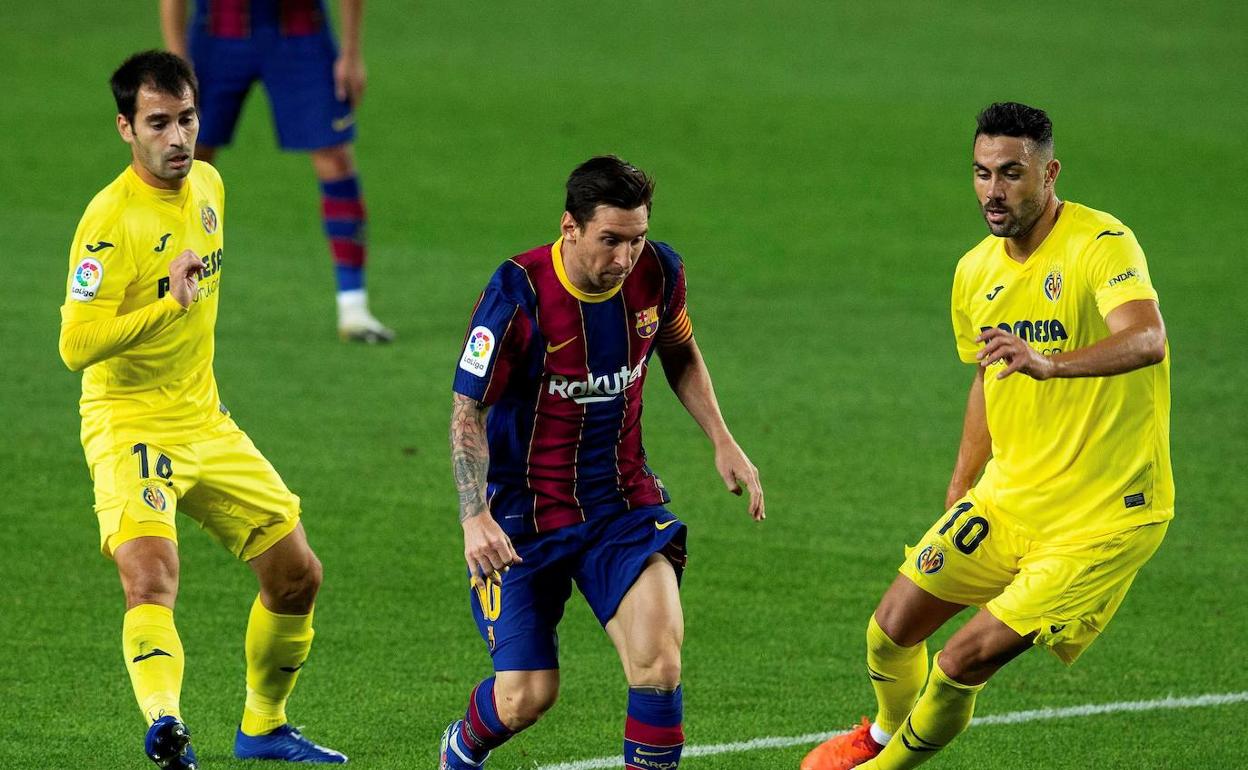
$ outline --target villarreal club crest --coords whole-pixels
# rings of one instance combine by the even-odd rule
[[[1063,286],[1063,279],[1060,267],[1055,267],[1048,274],[1044,282],[1044,295],[1050,300],[1055,302],[1059,299]]]
[[[923,574],[933,574],[940,571],[943,568],[945,561],[944,553],[940,548],[934,545],[929,545],[921,551],[916,560],[916,568]]]

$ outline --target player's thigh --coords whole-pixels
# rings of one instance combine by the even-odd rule
[[[234,425],[224,434],[196,444],[200,472],[198,483],[184,496],[183,511],[196,520],[205,531],[239,559],[251,562],[295,530],[300,520],[300,500],[285,484],[278,473],[247,436]]]
[[[196,482],[198,470],[194,452],[189,446],[134,442],[127,442],[88,459],[94,485],[95,507],[100,535],[101,553],[110,557],[120,545],[140,537],[159,537],[177,543],[175,516],[181,499]]]
[[[346,144],[354,140],[354,115],[350,104],[336,97],[333,70],[336,52],[333,42],[326,34],[283,38],[270,50],[263,63],[262,79],[271,104],[279,142],[283,149],[305,151]]]
[[[678,588],[687,560],[687,527],[676,515],[662,506],[649,506],[613,516],[593,519],[575,528],[580,534],[581,547],[576,555],[575,580],[599,622],[605,627],[617,614],[625,598],[651,564],[656,555],[669,564],[669,570],[655,572],[672,577],[663,584],[672,590],[665,606],[679,606]]]
[[[877,623],[893,642],[900,646],[909,647],[924,641],[949,620],[963,610],[967,605],[941,599],[924,590],[907,577],[899,574],[881,599],[873,614]]]
[[[1018,576],[1002,593],[987,604],[986,609],[1021,636],[1035,635],[1035,644],[1046,647],[1065,662],[1072,663],[1103,631],[1123,601],[1137,573],[1160,546],[1168,525],[1164,522],[1137,527],[1081,542],[1036,545],[1020,560]]]
[[[997,595],[1015,578],[1018,560],[1026,547],[1026,540],[1008,525],[1001,516],[971,495],[961,500],[939,518],[913,547],[907,547],[905,559],[898,569],[899,573],[924,593],[954,605],[981,606]]]
[[[618,651],[628,682],[634,686],[643,684],[666,685],[678,683],[680,675],[680,653],[684,637],[684,620],[675,570],[669,561],[658,554],[651,554],[643,570],[624,597],[614,616],[604,627]]]
[[[501,578],[501,582],[488,581],[475,583],[467,576],[471,609],[480,634],[487,646],[496,672],[553,670],[558,668],[558,626],[571,593],[572,581],[564,557],[564,551],[569,545],[565,534],[556,531],[547,535],[516,538],[512,543],[523,560],[510,568]]]
[[[199,108],[200,118],[199,145],[216,148],[228,145],[232,139],[244,101],[252,85],[260,75],[261,54],[258,45],[249,39],[222,39],[203,34],[192,34],[190,41],[190,54],[199,84],[200,98]]]

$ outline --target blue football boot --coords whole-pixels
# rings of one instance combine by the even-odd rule
[[[470,770],[483,767],[489,753],[479,761],[475,762],[464,755],[456,744],[455,736],[462,724],[462,720],[456,720],[449,725],[444,732],[441,740],[438,770]]]
[[[294,762],[340,764],[348,762],[348,757],[340,752],[318,745],[309,740],[290,724],[286,724],[260,736],[248,736],[239,729],[236,734],[234,753],[238,759],[257,759],[280,760]]]
[[[150,726],[145,739],[145,753],[158,767],[170,770],[198,770],[197,758],[190,744],[190,733],[185,724],[176,717],[168,715],[159,718]]]

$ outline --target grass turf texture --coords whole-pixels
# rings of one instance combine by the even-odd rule
[[[1248,689],[1238,650],[1247,620],[1242,512],[1248,437],[1242,400],[1248,369],[1240,246],[1248,14],[1236,3],[1039,13],[986,4],[947,7],[636,3],[610,10],[548,4],[490,7],[441,2],[369,7],[365,37],[371,87],[360,112],[359,160],[369,212],[373,309],[400,333],[393,348],[341,346],[333,335],[332,276],[307,159],[276,152],[264,98],[252,95],[235,145],[217,159],[228,189],[226,264],[216,368],[225,403],[305,502],[305,524],[326,569],[313,655],[290,706],[295,721],[366,768],[431,767],[440,729],[462,711],[469,688],[490,669],[469,615],[446,440],[450,378],[471,304],[498,261],[555,235],[566,172],[591,153],[614,151],[655,173],[660,185],[651,230],[686,256],[692,315],[728,420],[766,482],[770,520],[755,527],[718,481],[707,444],[655,372],[648,392],[647,449],[691,529],[691,568],[685,583],[687,735],[694,745],[846,727],[872,705],[861,662],[864,622],[902,553],[940,512],[971,371],[956,361],[947,314],[954,261],[985,233],[970,189],[969,150],[975,110],[995,99],[1017,99],[1047,107],[1055,121],[1062,196],[1113,212],[1137,231],[1159,290],[1173,348],[1173,449],[1180,517],[1105,636],[1072,671],[1036,652],[1011,665],[981,696],[980,713]],[[155,9],[53,0],[9,10],[0,38],[7,68],[0,232],[3,284],[0,475],[0,768],[142,767],[142,728],[118,650],[122,604],[112,565],[98,556],[90,483],[77,439],[77,381],[56,360],[56,338],[68,243],[85,204],[125,163],[105,79],[126,54],[159,43]],[[1239,734],[1245,705],[973,729],[935,762],[940,768],[1227,767],[1248,763]],[[179,625],[188,658],[183,706],[205,768],[243,768],[228,756],[243,697],[243,628],[254,587],[249,573],[183,519]],[[576,596],[562,627],[562,700],[544,721],[496,753],[490,767],[508,770],[618,752],[626,688],[611,646]],[[690,768],[794,768],[806,747],[688,760]]]

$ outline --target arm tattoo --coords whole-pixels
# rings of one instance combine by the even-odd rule
[[[450,432],[453,470],[459,499],[459,522],[488,512],[486,497],[486,479],[489,456],[485,425],[486,405],[456,394],[454,398]]]

